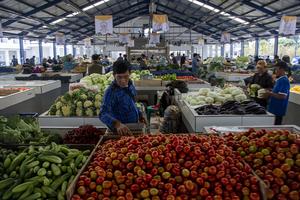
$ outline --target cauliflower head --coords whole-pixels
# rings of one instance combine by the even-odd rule
[[[85,101],[83,105],[85,109],[86,108],[93,106],[93,105],[92,101],[86,100],[88,101]]]
[[[86,115],[91,117],[94,116],[94,113],[92,109],[91,108],[87,108],[85,111],[85,113]]]
[[[65,106],[61,106],[63,107],[61,108],[63,116],[67,117],[71,115],[71,106],[67,105],[63,105]]]
[[[83,112],[82,108],[77,107],[76,110],[76,116],[83,116]]]
[[[62,106],[63,105],[61,101],[57,101],[59,102],[56,102],[55,106],[58,111]]]

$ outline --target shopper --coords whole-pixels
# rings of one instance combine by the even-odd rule
[[[94,54],[93,56],[92,54],[92,64],[89,65],[87,69],[87,74],[89,75],[94,73],[101,74],[102,74],[103,67],[99,64],[100,56],[98,54]]]
[[[268,72],[267,65],[266,61],[262,60],[259,60],[257,63],[256,68],[257,72],[254,75],[250,81],[249,86],[250,88],[252,84],[258,84],[261,88],[265,89],[270,90],[273,88],[273,81],[272,77]],[[262,106],[266,108],[267,106],[268,100],[263,98],[259,98],[258,99],[257,94],[255,94],[254,100]]]
[[[18,65],[18,58],[17,60],[14,54],[11,62],[11,65],[14,67]]]
[[[127,55],[125,53],[123,56],[123,60],[128,62]]]
[[[183,54],[180,60],[180,67],[182,68],[186,61],[186,59],[185,54]]]
[[[102,61],[103,64],[108,65],[109,64],[109,60],[107,55],[106,54]]]
[[[35,56],[33,56],[30,60],[30,64],[33,66],[35,66]]]
[[[123,60],[122,53],[119,53],[119,58],[118,56],[117,61],[122,60]]]
[[[275,55],[274,58],[274,64],[279,63],[277,62],[281,61],[278,55]]]
[[[177,65],[178,65],[178,63],[176,57],[175,58],[174,53],[171,53],[171,60],[172,64]]]
[[[131,80],[129,79],[130,75],[129,66],[127,62],[121,61],[116,61],[113,65],[113,74],[115,79],[105,92],[101,108],[99,117],[101,121],[107,125],[110,129],[116,132],[121,135],[126,135],[131,134],[130,129],[124,124],[131,123],[135,123],[139,122],[146,123],[144,116],[143,118],[141,111],[137,107],[135,103],[136,90]]]
[[[199,69],[198,64],[198,54],[196,53],[193,54],[192,65],[192,72],[194,75],[195,76],[199,75],[198,74],[198,67]]]
[[[274,114],[275,116],[275,125],[281,125],[282,123],[283,117],[286,113],[288,102],[290,88],[290,84],[287,75],[286,77],[286,72],[288,69],[288,67],[286,63],[282,61],[280,61],[273,67],[275,67],[275,71],[277,79],[274,87],[272,91],[273,92],[269,91],[265,94],[265,97],[269,97],[269,103],[268,110],[269,112]]]
[[[291,72],[292,65],[290,61],[290,57],[288,55],[284,55],[282,58],[282,62],[283,60],[286,64],[287,62],[288,70],[288,77],[290,77],[292,73]]]

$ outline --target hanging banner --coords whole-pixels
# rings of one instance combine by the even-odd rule
[[[85,38],[84,41],[84,46],[87,47],[91,47],[92,46],[91,43],[91,38]]]
[[[129,34],[127,33],[120,33],[119,36],[119,43],[123,44],[127,44],[129,42],[130,38]]]
[[[203,38],[199,38],[198,41],[199,46],[200,45],[204,45],[205,44],[205,40]]]
[[[113,19],[112,15],[103,15],[99,16],[95,16],[95,30],[96,34],[106,35],[107,34],[112,34],[113,32]]]
[[[157,31],[167,32],[169,30],[168,17],[167,15],[163,15],[153,14],[152,27],[153,32],[159,32]]]
[[[280,23],[279,30],[279,34],[290,35],[295,35],[296,29],[297,17],[295,16],[282,16]]]
[[[129,47],[134,47],[134,40],[132,39],[130,39],[127,45]]]
[[[2,24],[2,20],[0,20],[0,38],[3,37],[3,31]]]
[[[224,32],[223,32],[221,36],[221,43],[230,43],[230,36],[231,38],[230,33]]]
[[[56,45],[64,45],[65,43],[65,35],[62,33],[57,33],[56,36]]]
[[[151,33],[150,36],[149,44],[156,44],[160,43],[160,34],[155,33]]]

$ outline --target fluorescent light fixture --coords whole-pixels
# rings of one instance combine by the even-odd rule
[[[69,17],[73,17],[81,13],[79,12],[75,12],[66,16],[68,18]]]
[[[188,0],[188,1],[198,5],[212,11],[216,13],[219,12],[221,13],[218,14],[220,14],[229,18],[233,20],[246,25],[250,23],[240,18],[231,16],[230,14],[222,11],[223,12],[220,12],[220,10],[216,8],[214,8],[214,7],[203,3],[196,0]]]
[[[54,21],[49,24],[53,25],[56,24],[62,21],[66,20],[66,18],[61,18],[59,19]]]
[[[86,7],[81,10],[86,11],[98,6],[109,1],[110,0],[102,0],[98,2]]]
[[[48,26],[44,25],[45,26],[41,26],[44,28],[48,28]]]

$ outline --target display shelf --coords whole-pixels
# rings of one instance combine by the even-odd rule
[[[232,133],[237,133],[247,131],[250,129],[259,130],[265,129],[266,130],[287,130],[293,133],[297,133],[300,134],[300,127],[299,127],[295,125],[271,125],[269,126],[263,125],[261,126],[210,126],[204,127],[204,132],[208,134],[221,133],[221,134]]]
[[[34,98],[35,96],[35,94],[34,89],[27,89],[29,90],[22,91],[5,96],[0,96],[0,108],[1,112],[5,109],[10,107],[28,100]]]
[[[284,116],[283,121],[284,124],[294,124],[300,126],[299,114],[300,112],[300,94],[295,92],[290,92],[289,101],[287,109],[286,116]]]
[[[41,131],[52,134],[58,134],[63,138],[67,132],[77,128],[81,125],[76,125],[78,126],[62,126],[58,127],[48,126],[40,126]],[[95,126],[96,128],[103,129],[104,132],[106,129],[105,127],[101,126]]]
[[[72,117],[52,116],[48,115],[48,111],[44,112],[46,113],[41,114],[38,118],[39,125],[43,127],[71,127],[85,125],[91,125],[96,126],[102,128],[106,128],[106,125],[102,122],[100,120],[98,116],[88,117],[75,117],[77,116]]]
[[[15,76],[15,79],[18,80],[59,80],[63,82],[61,83],[70,83],[79,81],[83,76],[81,73],[38,73],[34,74],[19,74]]]
[[[7,83],[4,87],[5,88],[13,88],[24,87],[33,88],[36,95],[37,94],[41,94],[46,93],[55,89],[57,89],[61,87],[61,82],[58,80],[50,80],[48,81],[12,81]]]
[[[294,103],[300,106],[300,93],[294,92],[290,92],[289,101],[290,102]]]
[[[218,78],[222,78],[226,80],[225,81],[233,82],[237,82],[242,81],[247,78],[253,76],[253,74],[248,74],[236,73],[220,72],[215,72],[215,76]]]
[[[199,133],[204,131],[204,127],[207,126],[232,126],[255,125],[272,125],[274,122],[274,117],[275,116],[270,113],[268,113],[264,115],[198,115],[194,109],[187,105],[188,104],[184,101],[180,100],[177,99],[177,104],[180,108],[182,112],[183,120],[187,128],[190,129],[189,132],[194,132]]]

